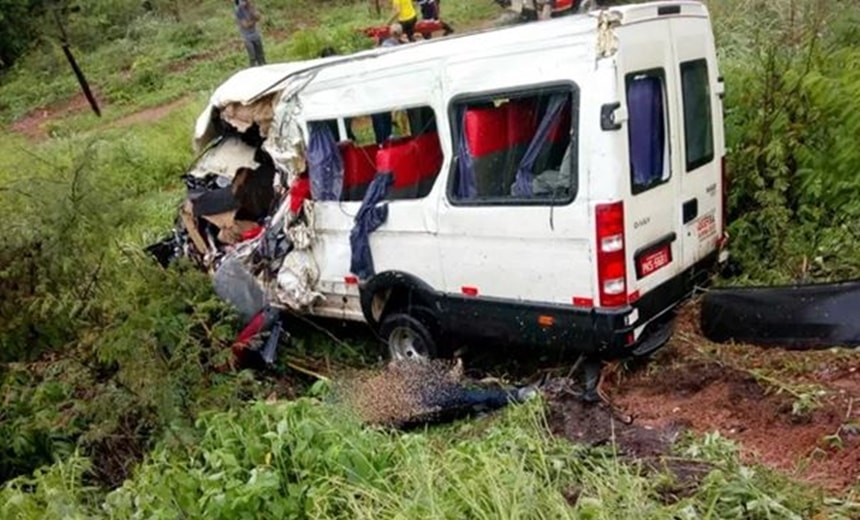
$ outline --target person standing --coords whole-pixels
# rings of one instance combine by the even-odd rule
[[[234,0],[234,12],[237,24],[249,57],[250,66],[264,65],[266,63],[263,49],[262,38],[257,26],[261,18],[258,12],[250,0]]]
[[[417,22],[417,13],[412,3],[412,0],[392,0],[392,15],[387,24],[390,25],[395,21],[400,24],[409,41],[415,41],[414,36],[415,26]]]
[[[422,20],[427,21],[437,22],[442,26],[445,36],[452,34],[454,32],[452,27],[448,24],[440,19],[440,0],[418,0],[418,4],[420,7]],[[429,32],[425,32],[423,35],[424,39],[430,39],[433,35]]]

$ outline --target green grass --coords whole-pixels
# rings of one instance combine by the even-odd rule
[[[735,446],[716,435],[689,442],[682,454],[685,461],[715,464],[693,496],[672,500],[663,491],[671,476],[620,460],[611,449],[585,450],[549,436],[539,400],[507,410],[499,417],[461,423],[445,428],[404,434],[363,427],[335,406],[305,398],[291,402],[255,404],[234,412],[208,413],[197,421],[194,444],[184,446],[167,441],[155,449],[127,483],[106,495],[79,483],[89,464],[76,455],[31,478],[11,482],[0,494],[0,511],[8,518],[34,518],[46,513],[81,518],[360,518],[610,519],[625,518],[662,519],[809,518],[817,511],[826,511],[830,518],[849,518],[858,511],[856,503],[824,503],[823,497],[766,472],[740,464]]]

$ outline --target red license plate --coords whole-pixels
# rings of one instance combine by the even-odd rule
[[[638,258],[637,265],[638,276],[641,278],[649,275],[672,262],[671,249],[671,244],[666,244],[643,254]]]

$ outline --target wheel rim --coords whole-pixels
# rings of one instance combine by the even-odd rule
[[[430,359],[426,351],[426,347],[416,333],[409,327],[401,326],[394,329],[390,334],[388,340],[388,346],[392,360],[405,361],[420,361]]]

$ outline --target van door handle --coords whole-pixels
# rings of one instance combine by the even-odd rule
[[[682,209],[683,217],[683,224],[686,224],[696,218],[698,214],[698,200],[699,199],[695,198],[684,202]]]

